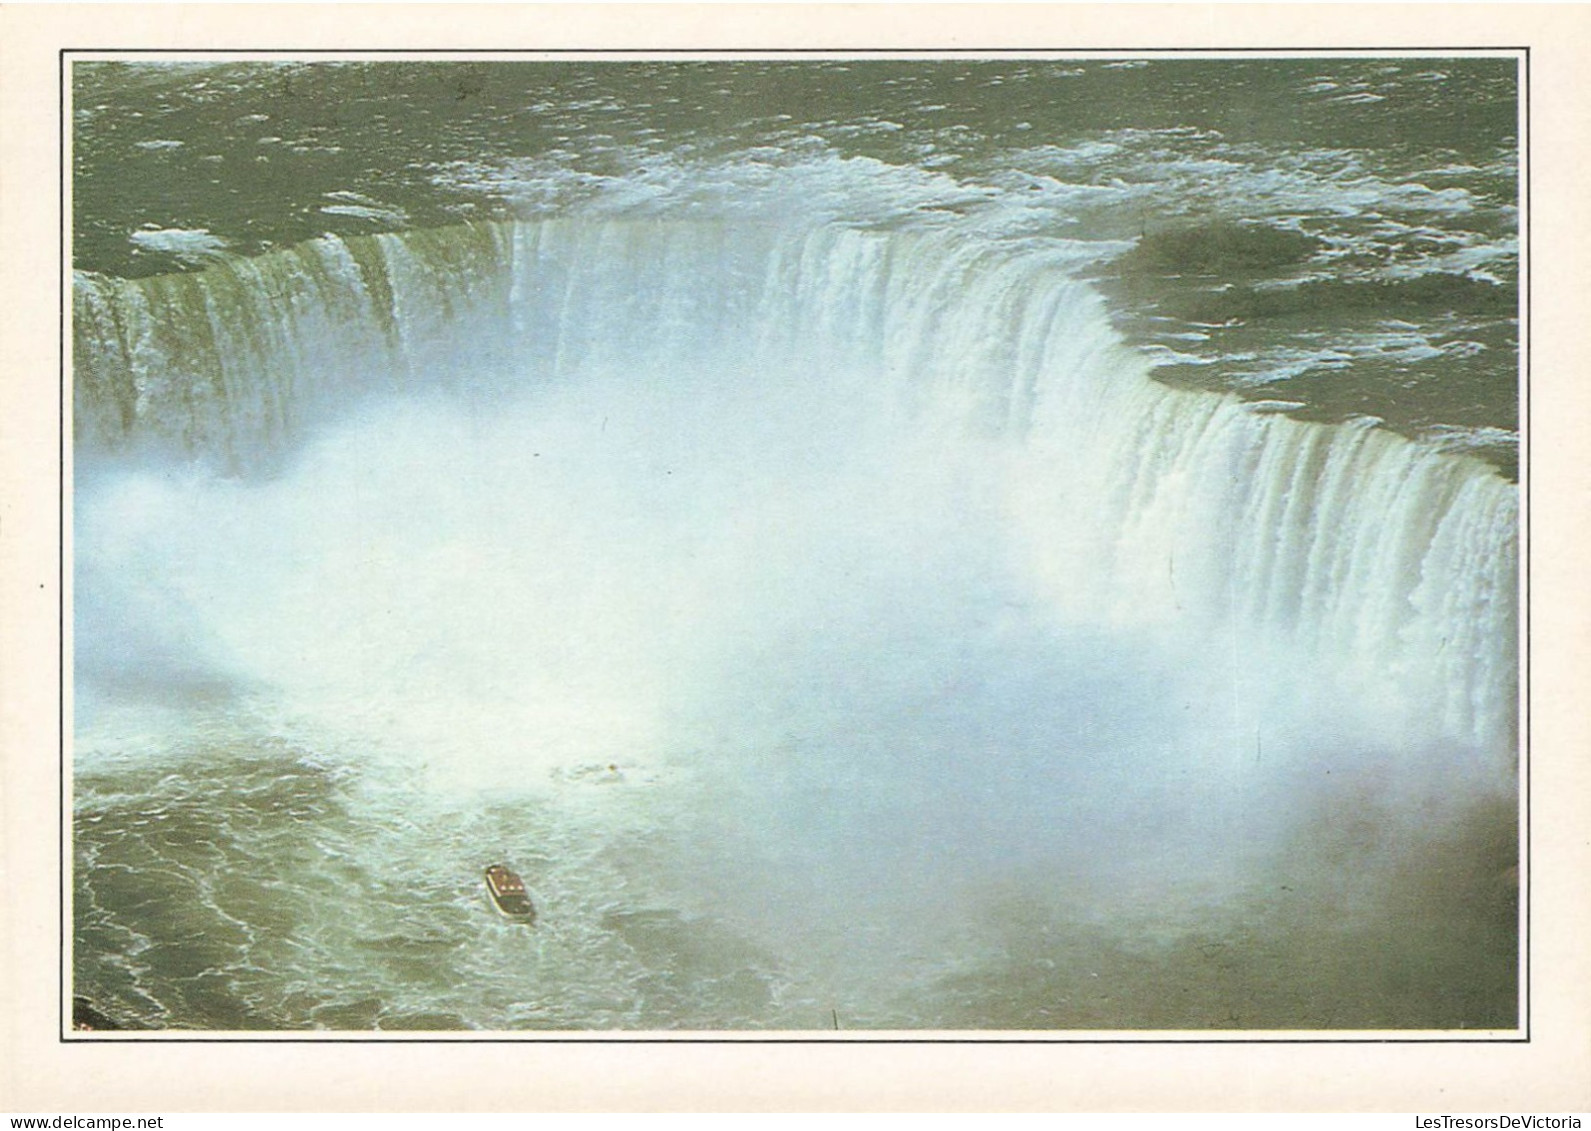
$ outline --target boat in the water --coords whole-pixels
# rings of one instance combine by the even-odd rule
[[[520,876],[502,864],[494,864],[485,869],[485,885],[494,905],[501,914],[510,919],[533,924],[535,918],[535,910],[523,881]]]

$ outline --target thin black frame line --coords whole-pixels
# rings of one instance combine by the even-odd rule
[[[1530,47],[1524,49],[1520,69],[1519,193],[1524,207],[1520,213],[1523,287],[1519,302],[1521,364],[1516,394],[1523,406],[1520,434],[1522,474],[1518,597],[1523,618],[1523,647],[1519,662],[1516,710],[1520,726],[1521,766],[1516,780],[1521,796],[1519,818],[1524,824],[1518,835],[1523,858],[1523,908],[1517,911],[1520,935],[1516,943],[1516,967],[1522,1014],[1520,1021],[1527,1042],[1530,1038],[1533,1000],[1531,951],[1534,905],[1532,897],[1533,825],[1531,818],[1531,697],[1532,559],[1530,548],[1534,475],[1529,468],[1533,451],[1531,419],[1532,402],[1531,385],[1534,326],[1532,299],[1534,264],[1532,252],[1533,218],[1530,138],[1532,121]]]
[[[390,1037],[305,1036],[287,1037],[180,1037],[90,1036],[66,1040],[64,1044],[138,1045],[191,1044],[239,1045],[264,1043],[385,1045],[390,1044],[429,1044],[441,1046],[468,1046],[484,1044],[553,1044],[563,1046],[626,1044],[687,1046],[698,1045],[868,1045],[885,1046],[908,1045],[1089,1045],[1103,1047],[1115,1045],[1203,1045],[1214,1046],[1337,1045],[1462,1045],[1529,1044],[1528,1038],[1516,1037],[1478,1039],[1369,1037],[1365,1038],[1233,1039],[1139,1037],[1104,1040],[1093,1038],[1005,1037],[940,1039],[936,1038],[854,1037],[830,1038],[819,1035],[808,1037],[648,1037],[472,1036],[461,1030],[458,1036],[447,1038],[411,1036],[396,1032]]]
[[[68,243],[69,221],[66,205],[67,184],[68,60],[64,50],[58,62],[58,83],[56,144],[61,148],[57,158],[58,264],[57,302],[58,306],[57,494],[58,560],[57,656],[58,684],[57,722],[59,751],[58,766],[57,858],[58,939],[57,964],[59,993],[57,1003],[57,1031],[63,1040],[67,1032],[68,1000],[66,960],[67,938],[68,878],[71,874],[67,866],[67,809],[71,800],[67,792],[66,673],[66,516],[67,500],[66,471],[66,392],[70,371],[67,358],[68,312]]]
[[[222,51],[205,48],[59,48],[58,53],[58,302],[58,679],[58,956],[58,1044],[176,1043],[427,1044],[858,1044],[989,1045],[996,1044],[1181,1045],[1530,1044],[1533,1001],[1529,953],[1533,912],[1530,860],[1533,848],[1530,779],[1531,730],[1530,667],[1532,614],[1530,577],[1531,457],[1531,313],[1530,45],[1523,46],[1299,48],[1091,48],[1074,53],[1093,55],[1262,55],[1362,57],[1388,52],[1411,57],[1490,52],[1518,55],[1520,124],[1518,190],[1523,201],[1521,241],[1526,252],[1519,312],[1525,316],[1518,394],[1523,403],[1520,586],[1523,620],[1517,706],[1521,725],[1520,817],[1524,859],[1523,908],[1515,960],[1521,1003],[1518,1034],[1483,1038],[1448,1037],[1158,1038],[979,1037],[975,1038],[794,1038],[496,1037],[418,1038],[254,1036],[218,1037],[75,1037],[66,1025],[69,991],[65,971],[67,889],[66,846],[66,599],[65,504],[68,288],[66,183],[68,66],[81,54],[186,54],[250,56],[280,54],[348,57],[352,55],[633,55],[641,62],[670,52],[633,48],[620,52],[583,48],[501,50],[449,48],[421,52],[388,47],[362,51],[280,48]],[[889,49],[716,49],[687,55],[817,54],[924,61],[934,55],[999,54],[1007,58],[1066,55],[1066,50],[960,47],[916,53]]]
[[[264,54],[347,57],[389,54],[413,56],[436,55],[498,56],[515,55],[627,55],[642,59],[684,58],[713,55],[762,58],[770,56],[819,54],[909,60],[938,55],[994,55],[1010,60],[1125,55],[1135,56],[1193,54],[1208,56],[1253,54],[1303,59],[1332,55],[1357,56],[1389,54],[1455,57],[1484,52],[1528,52],[1528,45],[1471,44],[1435,47],[1399,45],[1343,47],[1164,47],[1015,48],[1008,46],[970,47],[871,48],[840,47],[656,48],[536,47],[512,48],[315,48],[75,47],[59,49],[70,54],[160,55],[199,54],[213,57],[230,56],[241,59]]]

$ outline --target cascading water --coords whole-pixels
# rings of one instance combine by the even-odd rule
[[[117,943],[121,972],[96,971],[99,989],[174,1027],[814,1028],[836,1011],[858,1027],[1511,1027],[1515,687],[1516,489],[1484,464],[1364,423],[1309,423],[1153,380],[1056,245],[828,223],[574,218],[326,238],[188,273],[127,280],[80,273],[73,289],[78,820],[117,808],[94,773],[138,756],[169,767],[148,820],[175,820],[160,890],[191,909],[162,936]],[[546,906],[537,934],[478,923],[471,879],[481,861],[515,855]],[[104,881],[79,891],[79,949],[126,930],[117,917],[149,894]],[[126,843],[79,845],[104,864]]]

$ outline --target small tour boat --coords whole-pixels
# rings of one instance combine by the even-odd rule
[[[533,923],[535,919],[535,910],[521,877],[502,864],[494,864],[485,869],[485,885],[494,905],[505,917],[518,921]]]

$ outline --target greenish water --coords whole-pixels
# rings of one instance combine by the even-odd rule
[[[1518,111],[1512,58],[73,64],[74,466],[73,989],[125,1026],[197,1030],[901,1030],[1512,1029],[1517,1019],[1517,789]],[[479,873],[499,860],[523,873],[539,908],[534,930],[493,915]]]
[[[1238,391],[1314,419],[1369,414],[1408,434],[1434,436],[1513,469],[1517,426],[1517,100],[1513,59],[1160,60],[1148,61],[558,63],[87,65],[77,67],[74,254],[80,268],[137,276],[201,261],[211,245],[246,255],[315,237],[546,215],[585,205],[620,214],[775,214],[788,209],[874,224],[952,223],[997,236],[1074,240],[1123,307],[1116,314],[1130,338],[1153,348],[1169,379]],[[137,239],[138,230],[208,233],[196,250]],[[1298,242],[1261,249],[1265,234],[1296,235]]]

